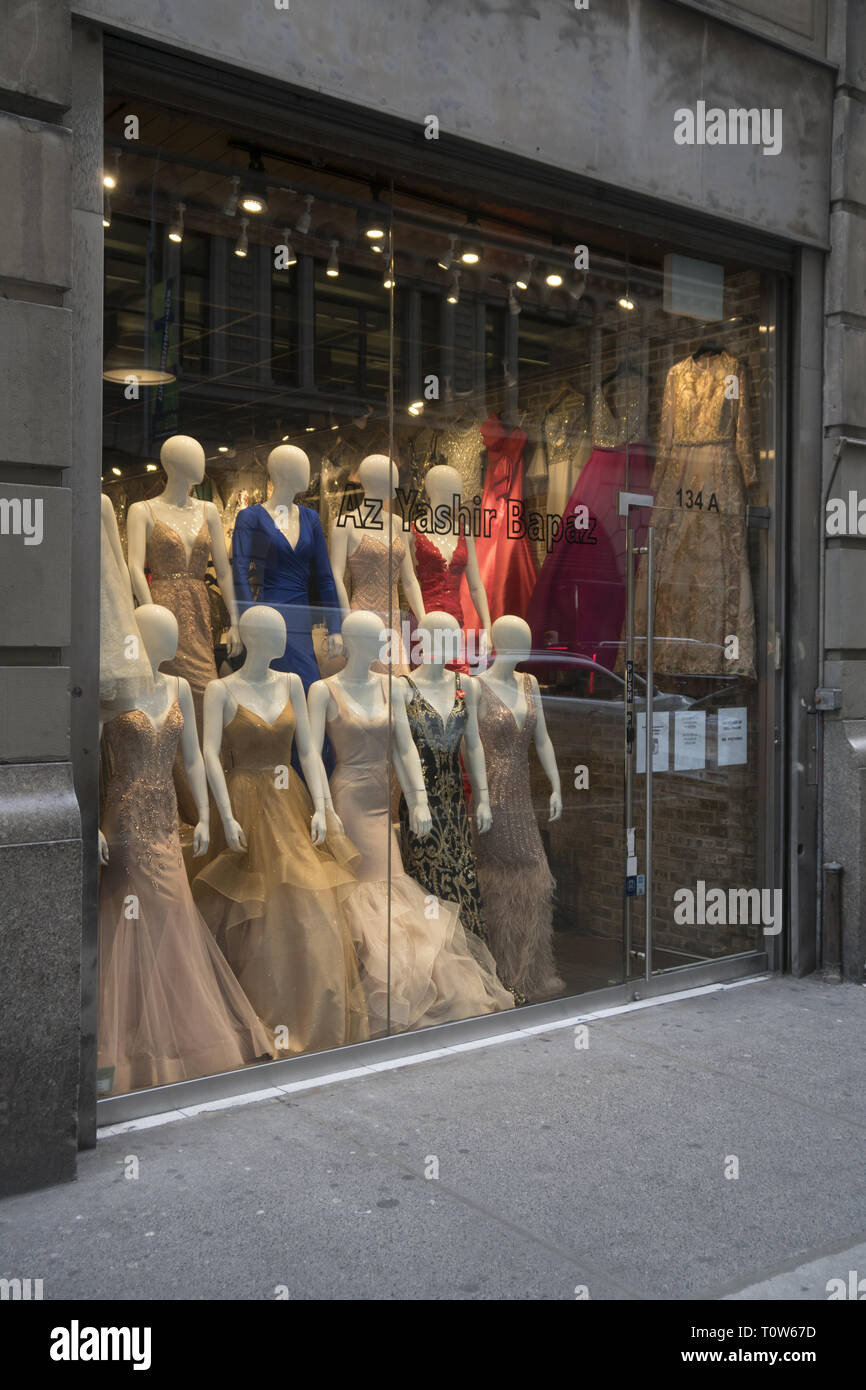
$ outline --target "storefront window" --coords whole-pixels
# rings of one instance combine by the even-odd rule
[[[230,131],[207,127],[208,166],[190,160],[157,111],[141,114],[143,155],[125,147],[105,232],[106,322],[103,537],[103,855],[100,915],[100,1081],[112,1095],[535,1003],[759,948],[774,920],[763,798],[771,780],[769,507],[775,494],[775,298],[773,277],[731,259],[690,256],[657,241],[526,208],[491,206],[420,176],[397,186],[327,149],[249,148]],[[108,151],[122,147],[123,108],[112,102],[105,132]]]

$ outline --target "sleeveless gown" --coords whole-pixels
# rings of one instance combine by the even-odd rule
[[[461,532],[458,542],[448,562],[434,542],[424,533],[413,528],[415,551],[416,571],[426,612],[445,612],[452,616],[464,627],[464,615],[460,597],[461,586],[468,562],[468,550],[465,535]],[[469,669],[464,646],[460,660],[448,663],[448,669],[468,673]]]
[[[561,991],[565,985],[556,972],[553,953],[552,901],[555,884],[545,855],[532,804],[528,755],[537,724],[536,700],[529,675],[523,675],[527,712],[523,727],[519,729],[513,713],[482,678],[479,706],[479,728],[485,755],[493,823],[489,831],[480,835],[471,823],[489,945],[501,976],[531,1002]]]
[[[402,616],[399,606],[397,580],[406,552],[406,545],[399,533],[393,534],[392,584],[390,590],[390,613],[389,608],[389,546],[387,541],[365,530],[357,549],[348,557],[348,566],[352,579],[351,609],[375,612],[380,617],[386,629],[391,628],[398,634],[402,633]],[[401,634],[392,651],[393,661],[391,667],[393,675],[409,674],[410,665]],[[381,672],[388,672],[387,662],[375,661],[370,669]]]
[[[389,988],[391,1032],[399,1032],[514,1007],[512,996],[500,985],[491,956],[481,939],[465,933],[455,904],[436,900],[405,872],[391,821],[387,762],[390,722],[386,680],[380,680],[381,705],[372,716],[349,706],[334,677],[325,680],[338,711],[327,723],[338,761],[330,783],[334,806],[362,859],[357,871],[359,882],[345,903],[367,994],[372,1035],[387,1031]],[[389,969],[388,866],[390,844],[390,973]]]
[[[272,724],[241,704],[223,731],[222,754],[233,815],[244,829],[248,848],[239,852],[224,848],[197,876],[192,889],[198,906],[251,1002],[271,1029],[286,1028],[280,1056],[319,1051],[366,1039],[369,1035],[365,1004],[354,949],[342,906],[356,879],[350,866],[360,858],[353,845],[331,823],[325,845],[314,846],[309,833],[314,807],[305,786],[289,764],[296,719],[289,699]]]
[[[111,857],[102,872],[99,905],[99,1067],[114,1067],[113,1093],[161,1085],[238,1068],[258,1058],[275,1056],[271,1040],[193,903],[178,839],[172,765],[184,723],[176,699],[158,730],[143,710],[119,713],[105,725],[103,739],[108,780],[101,823]]]

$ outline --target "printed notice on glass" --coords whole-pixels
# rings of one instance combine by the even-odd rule
[[[747,755],[747,707],[732,707],[718,710],[717,753],[718,767],[746,764],[748,760]]]
[[[706,764],[706,713],[702,711],[676,711],[674,730],[674,770],[702,770]]]
[[[670,717],[668,712],[653,714],[652,736],[653,746],[653,772],[665,772],[669,770],[669,731]],[[646,766],[646,713],[637,713],[637,774],[644,774]]]

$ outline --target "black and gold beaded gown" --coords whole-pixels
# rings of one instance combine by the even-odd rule
[[[235,1069],[260,1057],[277,1056],[271,1036],[255,1012],[193,902],[181,854],[171,770],[185,720],[175,697],[159,726],[140,708],[118,714],[106,724],[103,737],[107,783],[101,823],[110,855],[101,877],[99,911],[99,1067],[112,1069],[114,1094]]]
[[[408,806],[402,796],[399,809],[402,857],[407,872],[440,900],[458,904],[464,928],[486,941],[487,935],[483,916],[460,760],[460,750],[469,717],[461,677],[456,674],[453,706],[445,721],[408,676],[404,677],[413,692],[406,708],[410,727],[420,758],[432,821],[430,835],[418,837],[411,832]]]

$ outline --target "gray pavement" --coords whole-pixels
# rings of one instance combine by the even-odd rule
[[[574,1299],[584,1288],[591,1299],[826,1299],[828,1279],[866,1278],[866,989],[777,978],[590,1021],[587,1048],[578,1050],[567,1027],[496,1044],[102,1139],[96,1151],[81,1155],[77,1183],[0,1202],[0,1274],[44,1279],[44,1298],[249,1299],[454,1299]]]

